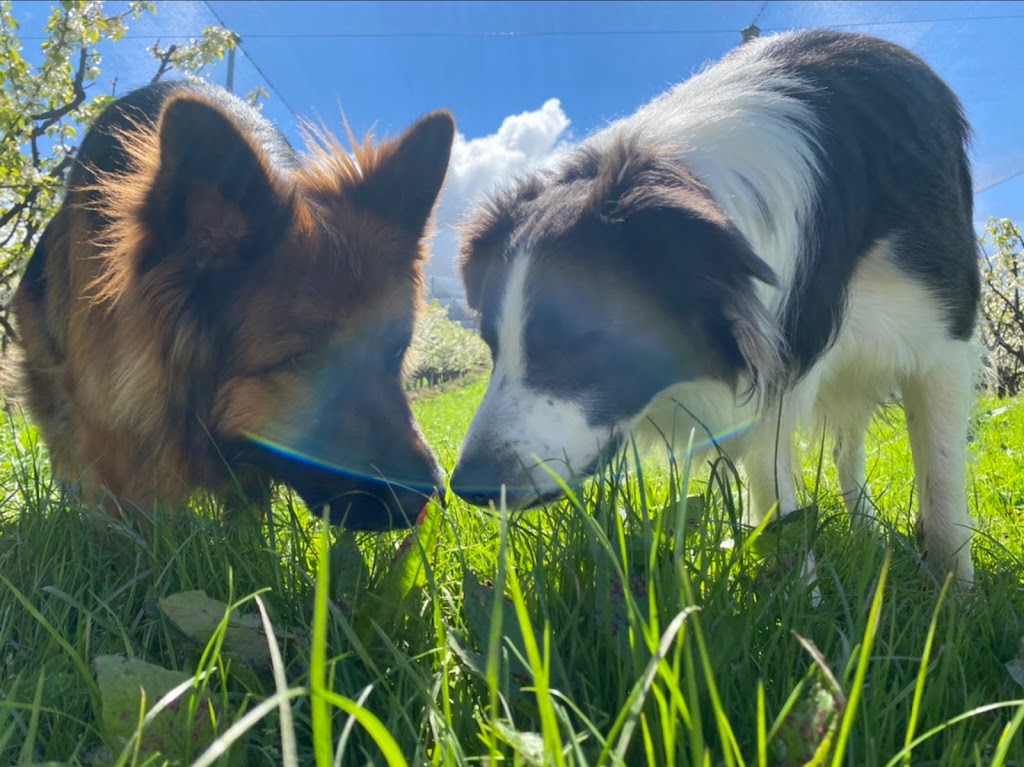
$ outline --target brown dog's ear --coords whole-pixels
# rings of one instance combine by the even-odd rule
[[[196,266],[223,266],[233,263],[241,239],[268,225],[283,208],[282,196],[276,189],[262,151],[253,144],[233,118],[218,107],[200,98],[185,95],[169,100],[162,113],[159,124],[159,169],[153,182],[144,212],[145,223],[159,242],[168,243],[184,238],[188,239],[190,256],[197,261]],[[155,251],[150,257],[160,257]]]
[[[353,193],[355,203],[397,224],[405,231],[419,236],[423,234],[439,194],[447,172],[455,130],[454,118],[447,111],[436,111],[420,119],[399,138],[382,145],[375,162]]]

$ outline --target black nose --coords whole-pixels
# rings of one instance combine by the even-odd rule
[[[380,531],[412,527],[431,497],[440,500],[444,487],[444,479],[439,464],[431,457],[425,465],[417,467],[418,471],[394,471],[379,478],[356,481],[355,487],[330,501],[332,522],[354,530]]]
[[[429,501],[432,493],[421,490],[374,483],[358,486],[324,501],[329,505],[331,523],[351,530],[370,531],[383,531],[409,528],[415,523],[420,513]]]
[[[350,473],[337,471],[305,461],[296,460],[291,456],[260,448],[256,454],[262,468],[278,481],[294,489],[314,514],[321,515],[324,505],[329,505],[331,522],[355,530],[378,531],[408,528],[414,524],[424,507],[444,486],[443,476],[437,462],[428,454],[417,461],[410,461],[399,467],[389,466],[387,473],[376,469]]]
[[[459,461],[451,477],[451,487],[454,493],[467,502],[475,506],[486,507],[493,502],[496,507],[500,505],[502,490],[500,479],[502,473],[493,460],[479,454],[472,456],[462,456]],[[506,487],[506,501],[511,505],[512,498],[519,495],[518,488]]]

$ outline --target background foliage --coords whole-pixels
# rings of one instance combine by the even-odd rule
[[[128,2],[119,13],[110,13],[101,0],[65,0],[52,7],[38,55],[26,53],[10,1],[0,0],[0,193],[0,351],[5,351],[16,334],[10,322],[9,303],[25,264],[41,232],[60,204],[65,177],[84,132],[105,106],[119,95],[117,78],[103,80],[101,48],[122,41],[134,20],[156,11],[154,2]],[[1019,226],[1007,219],[990,219],[982,243],[987,257],[983,260],[983,337],[999,395],[1016,395],[1024,383],[1024,310],[1020,301],[1024,270],[1020,261],[1024,244]],[[433,304],[423,314],[417,326],[414,361],[407,375],[407,388],[414,389],[448,382],[488,365],[487,350],[475,335],[450,320],[445,309]],[[238,45],[239,37],[225,28],[211,25],[197,38],[164,47],[159,41],[148,49],[153,58],[153,82],[173,73],[197,78]],[[260,87],[247,95],[253,105],[268,94]]]
[[[1014,396],[1018,394],[1024,381],[1024,305],[1021,300],[1024,289],[1024,237],[1019,226],[1008,219],[990,219],[982,243],[985,256],[982,262],[983,290],[983,311],[985,322],[982,326],[982,338],[989,352],[989,360],[998,394]]]
[[[490,361],[489,351],[479,336],[449,318],[447,309],[434,301],[423,309],[418,316],[410,356],[410,362],[406,377],[406,387],[412,389],[434,386],[449,382],[471,373],[485,371]]]
[[[15,334],[10,322],[9,304],[23,268],[41,232],[60,204],[65,176],[87,127],[119,93],[116,79],[104,81],[101,77],[101,47],[123,40],[133,20],[156,11],[152,2],[130,2],[121,13],[109,14],[102,1],[65,1],[53,5],[45,29],[46,38],[41,44],[40,55],[29,54],[22,43],[20,30],[9,0],[0,0],[0,165],[0,345],[5,351]],[[216,26],[207,28],[200,37],[164,48],[158,42],[148,49],[153,59],[153,82],[173,72],[190,77],[198,76],[236,46],[238,39],[232,32]],[[253,102],[267,93],[261,89],[249,95]]]

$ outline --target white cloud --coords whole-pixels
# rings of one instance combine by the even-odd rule
[[[444,301],[451,298],[462,304],[462,287],[457,277],[456,259],[458,239],[454,228],[472,205],[485,194],[501,187],[524,172],[542,167],[554,161],[568,146],[570,121],[557,98],[550,98],[539,109],[506,117],[496,132],[486,136],[468,140],[460,133],[456,135],[444,191],[436,216],[437,233],[432,244],[433,253],[428,272],[433,294]]]

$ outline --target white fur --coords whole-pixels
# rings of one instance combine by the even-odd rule
[[[882,242],[863,258],[851,281],[846,317],[835,344],[794,387],[785,393],[776,408],[759,416],[753,403],[743,404],[723,385],[710,380],[679,384],[662,393],[647,410],[647,429],[673,427],[678,436],[695,427],[699,436],[709,429],[730,456],[742,462],[750,484],[751,506],[755,520],[770,512],[776,503],[784,514],[798,507],[795,436],[798,431],[825,428],[836,441],[833,454],[847,508],[858,520],[870,514],[864,441],[868,424],[879,404],[902,392],[914,456],[923,532],[922,549],[926,558],[952,566],[958,578],[969,583],[973,577],[969,544],[971,527],[965,490],[965,452],[974,370],[978,357],[976,344],[948,338],[943,330],[942,309],[922,284],[908,277],[892,264],[891,243]],[[677,403],[684,403],[704,426],[687,422]],[[730,434],[745,423],[751,426],[737,434]],[[676,438],[675,447],[687,444]]]

